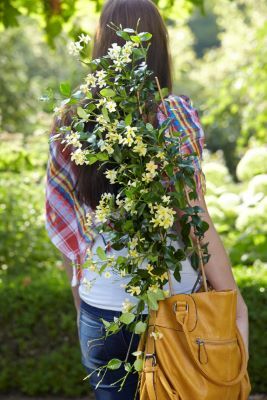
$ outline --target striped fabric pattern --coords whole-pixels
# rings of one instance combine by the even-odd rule
[[[93,245],[95,238],[98,234],[94,228],[96,224],[93,211],[87,206],[81,203],[78,199],[78,194],[76,188],[77,177],[78,171],[76,165],[70,161],[70,155],[71,149],[67,148],[63,151],[64,145],[61,144],[61,140],[55,140],[50,143],[49,150],[49,155],[47,167],[46,192],[46,207],[45,212],[47,232],[52,242],[59,250],[63,254],[76,265],[81,265],[85,262],[87,249]],[[167,111],[167,117],[162,104],[162,102],[158,108],[157,116],[160,126],[168,116],[173,119],[172,125],[174,130],[179,131],[184,139],[181,149],[182,154],[194,154],[194,164],[198,190],[202,190],[204,183],[204,176],[201,170],[202,153],[204,144],[204,133],[200,123],[197,111],[193,107],[189,98],[185,96],[178,96],[171,94],[164,101]],[[93,224],[89,231],[86,227],[86,213],[91,212]],[[52,132],[50,136],[54,136],[58,132]]]
[[[86,252],[88,247],[93,240],[94,235],[94,231],[89,231],[86,227],[86,215],[90,208],[78,201],[78,195],[75,187],[77,179],[77,169],[75,164],[70,161],[70,151],[68,147],[63,151],[64,146],[59,142],[61,140],[51,141],[49,148],[49,156],[47,168],[46,185],[46,228],[50,238],[54,245],[69,259],[74,263],[79,265],[83,264],[86,257]],[[52,132],[52,136],[57,132]]]
[[[197,193],[205,192],[205,177],[201,167],[201,163],[203,158],[204,140],[205,140],[204,133],[197,110],[193,107],[191,99],[184,95],[177,96],[177,95],[172,94],[164,99],[165,107],[167,111],[168,117],[172,118],[172,130],[175,132],[180,132],[180,139],[182,140],[181,149],[181,153],[193,156],[193,162],[195,169],[195,176],[197,187]],[[159,107],[157,115],[160,126],[165,121],[166,117],[162,103]],[[170,135],[170,128],[165,131]]]

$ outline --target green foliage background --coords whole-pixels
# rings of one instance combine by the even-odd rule
[[[1,2],[0,15],[7,29],[1,32],[0,44],[2,72],[0,76],[0,127],[1,135],[0,158],[0,345],[1,349],[0,368],[0,393],[21,392],[29,395],[56,394],[76,397],[88,393],[88,382],[81,382],[86,373],[81,366],[75,313],[68,281],[59,254],[49,241],[44,226],[44,183],[48,146],[47,141],[53,103],[37,101],[41,96],[45,97],[63,81],[69,80],[74,88],[86,71],[66,53],[68,35],[76,36],[80,32],[93,33],[97,17],[95,7],[101,7],[101,1],[64,0],[64,13],[49,15],[52,11],[42,6],[47,2],[32,2],[16,0]],[[205,2],[206,15],[185,0],[179,3],[170,0],[159,2],[169,28],[175,75],[175,92],[190,95],[199,111],[206,134],[207,150],[204,168],[207,180],[207,204],[217,228],[230,254],[236,277],[249,308],[250,322],[250,359],[249,368],[254,392],[267,392],[266,381],[267,374],[265,357],[267,345],[264,334],[267,321],[266,294],[267,272],[267,200],[267,157],[265,136],[267,115],[266,60],[267,25],[264,17],[267,13],[266,1],[239,0],[235,1],[222,0]],[[17,19],[19,26],[12,28],[19,13],[24,14]]]

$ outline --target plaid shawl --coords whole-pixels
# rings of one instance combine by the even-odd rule
[[[76,265],[82,265],[86,259],[86,251],[93,244],[96,233],[93,229],[95,225],[94,214],[89,207],[79,202],[76,189],[77,175],[77,168],[75,164],[69,160],[71,151],[68,146],[63,152],[64,145],[61,144],[60,139],[50,142],[48,163],[47,168],[46,193],[46,227],[49,236],[54,245],[70,260]],[[194,109],[190,100],[187,96],[181,96],[171,95],[163,100],[164,101],[168,116],[173,118],[172,126],[175,131],[180,131],[182,137],[185,137],[181,147],[181,152],[185,154],[193,154],[194,158],[195,174],[197,182],[197,191],[202,190],[204,183],[204,176],[201,170],[202,153],[204,144],[204,133],[201,126],[196,109]],[[167,117],[164,111],[162,102],[157,109],[157,116],[160,126]],[[86,228],[86,214],[91,211],[93,223],[90,231]],[[78,283],[74,278],[73,286]],[[58,132],[51,132],[52,136]]]

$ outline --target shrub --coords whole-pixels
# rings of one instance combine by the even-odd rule
[[[249,370],[252,386],[252,391],[258,393],[267,393],[267,384],[266,380],[267,372],[267,367],[265,354],[267,354],[267,341],[265,340],[264,333],[266,331],[267,317],[267,265],[260,262],[255,262],[254,266],[246,268],[242,265],[240,265],[234,268],[234,274],[248,307],[250,328],[249,336],[250,348]]]
[[[263,174],[267,173],[267,152],[266,147],[259,147],[253,148],[248,150],[244,155],[239,162],[237,166],[236,173],[238,178],[242,181],[247,181],[256,175]]]
[[[48,274],[39,279],[23,285],[23,279],[15,279],[0,290],[1,325],[0,338],[1,342],[0,375],[0,392],[9,392],[18,391],[24,394],[32,396],[49,394],[71,396],[75,397],[88,393],[89,389],[88,381],[82,381],[86,374],[80,360],[80,352],[77,334],[75,313],[70,289],[63,274]]]
[[[267,199],[265,198],[251,206],[242,205],[239,210],[239,215],[235,223],[235,229],[229,235],[229,242],[231,242],[230,253],[231,259],[234,264],[241,262],[248,265],[259,259],[265,263],[267,260],[267,255],[266,251],[267,245]]]
[[[205,174],[207,182],[210,182],[216,186],[216,187],[221,186],[227,183],[231,182],[231,178],[228,169],[222,164],[214,161],[210,161],[210,162],[204,164],[203,166],[203,170]]]
[[[253,229],[255,235],[258,232],[267,230],[267,198],[263,198],[263,199],[259,201],[253,206],[248,206],[244,205],[239,208],[239,215],[236,221],[236,229],[241,232],[248,230]]]
[[[241,262],[245,265],[250,265],[258,259],[266,263],[267,259],[266,246],[267,248],[267,204],[264,195],[267,183],[266,174],[262,174],[252,177],[252,179],[243,183],[234,183],[226,176],[224,183],[222,172],[226,170],[220,160],[214,160],[205,165],[204,169],[206,173],[207,183],[207,189],[206,201],[209,212],[218,231],[222,236],[225,244],[229,251],[233,265],[238,264]]]
[[[16,143],[12,143],[12,154],[10,154],[10,143],[5,143],[0,154],[0,169],[2,169],[0,181],[0,327],[1,356],[0,361],[0,392],[20,392],[28,395],[57,394],[75,397],[88,393],[89,387],[88,381],[81,381],[86,374],[81,364],[79,346],[76,327],[76,319],[71,292],[58,252],[48,238],[44,224],[44,172],[47,156],[47,141],[38,139],[31,147],[30,151]]]
[[[248,191],[251,195],[255,195],[259,193],[262,193],[263,195],[267,195],[267,174],[261,174],[256,176],[251,179],[248,185]]]
[[[237,207],[240,203],[240,197],[236,194],[228,192],[221,194],[218,200],[220,207],[224,213],[225,218],[234,218],[238,215]]]

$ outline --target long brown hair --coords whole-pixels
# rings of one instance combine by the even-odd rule
[[[118,43],[118,45],[122,45],[126,42],[116,35],[115,31],[107,26],[112,22],[117,26],[121,25],[124,28],[129,28],[136,29],[138,19],[138,32],[150,32],[152,35],[151,44],[148,50],[147,61],[148,67],[158,78],[161,87],[167,87],[170,93],[172,90],[172,78],[171,63],[169,51],[169,42],[168,33],[164,22],[155,4],[150,0],[107,0],[102,11],[94,38],[94,43],[92,55],[93,59],[99,58],[105,55],[112,43]],[[117,193],[119,189],[118,185],[111,185],[104,174],[104,172],[109,166],[107,163],[103,169],[98,162],[90,166],[84,165],[77,167],[78,174],[76,188],[79,199],[88,205],[95,210],[103,192]],[[92,123],[86,127],[90,130],[93,129]],[[71,116],[69,113],[68,118],[70,123]]]

